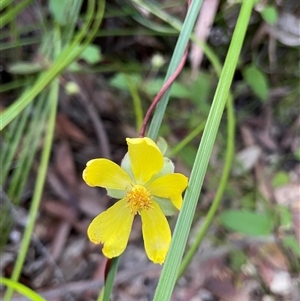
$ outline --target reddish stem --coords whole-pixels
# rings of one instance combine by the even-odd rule
[[[144,118],[139,135],[139,137],[144,137],[147,124],[148,124],[150,117],[156,106],[161,99],[162,97],[180,73],[185,64],[188,52],[188,46],[187,46],[184,53],[182,58],[176,70],[175,71],[165,83],[151,104]]]

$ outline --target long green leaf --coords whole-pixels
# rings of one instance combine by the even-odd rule
[[[191,33],[200,9],[203,0],[193,0],[190,7],[188,11],[186,18],[179,36],[166,76],[165,83],[175,71],[180,62],[183,55]],[[165,111],[166,107],[168,103],[170,93],[170,89],[168,89],[157,106],[156,110],[150,125],[147,135],[154,140],[156,140],[158,133]],[[133,0],[133,2],[146,8],[150,5],[153,11],[159,9],[149,3],[145,4],[142,0]]]
[[[30,300],[35,301],[47,301],[47,300],[24,285],[15,281],[10,280],[10,279],[0,277],[0,284],[3,285],[4,285],[16,291],[22,295]]]
[[[162,300],[166,301],[170,300],[177,276],[183,254],[188,237],[196,207],[209,161],[210,156],[218,129],[228,95],[233,76],[235,70],[250,17],[253,5],[253,1],[249,0],[243,2],[235,30],[231,42],[215,95],[202,138],[196,157],[182,207],[178,219],[171,244],[154,297],[154,301],[158,301]]]

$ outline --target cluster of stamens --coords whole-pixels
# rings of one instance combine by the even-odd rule
[[[130,207],[131,211],[132,214],[135,215],[139,212],[146,209],[147,210],[151,208],[152,208],[152,197],[150,193],[144,186],[140,185],[136,185],[127,193],[126,197],[127,201],[127,206]]]

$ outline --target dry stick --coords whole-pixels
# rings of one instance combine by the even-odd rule
[[[180,73],[185,64],[188,52],[188,46],[187,46],[184,53],[179,65],[175,71],[170,78],[166,81],[161,90],[160,90],[150,106],[147,112],[143,121],[139,135],[140,138],[144,137],[145,133],[146,127],[149,121],[151,115],[156,106],[161,99],[164,94],[175,80]]]

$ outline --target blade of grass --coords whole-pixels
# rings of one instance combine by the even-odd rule
[[[16,18],[16,16],[30,4],[33,0],[25,0],[12,7],[3,14],[0,16],[1,20],[0,28],[2,28],[15,18]]]
[[[49,105],[47,101],[47,91],[43,91],[35,101],[36,104],[30,115],[32,114],[32,119],[29,126],[26,130],[26,135],[23,139],[23,142],[21,146],[21,152],[17,160],[18,165],[13,171],[13,173],[8,190],[8,196],[12,201],[14,205],[17,205],[19,202],[21,194],[27,181],[28,175],[32,166],[33,161],[41,138],[47,116]]]
[[[23,238],[20,247],[20,251],[17,258],[12,275],[11,280],[16,282],[19,278],[26,256],[30,242],[34,226],[38,211],[39,206],[46,177],[47,170],[51,149],[54,133],[56,116],[58,97],[59,82],[56,79],[51,85],[50,89],[49,98],[48,100],[51,105],[49,115],[48,126],[45,138],[44,146],[43,150],[40,164],[37,176],[37,180],[29,213],[28,222],[26,226]],[[4,296],[4,301],[10,301],[13,294],[13,288],[8,288]]]
[[[162,300],[166,301],[170,300],[171,296],[176,280],[182,257],[191,226],[194,214],[207,168],[210,156],[223,112],[238,59],[247,28],[253,6],[253,1],[243,1],[242,6],[233,35],[225,62],[215,94],[211,108],[199,147],[197,153],[194,165],[191,174],[188,187],[184,198],[183,205],[178,218],[170,248],[162,272],[154,297],[154,301],[158,301]]]
[[[116,257],[111,259],[110,262],[109,270],[107,276],[105,280],[105,284],[104,288],[103,299],[100,299],[102,294],[102,292],[100,292],[99,296],[97,300],[97,301],[101,300],[102,301],[110,301],[110,299],[113,287],[114,280],[117,270],[119,262],[120,257]]]
[[[30,300],[37,301],[47,301],[47,300],[43,298],[43,297],[36,293],[32,290],[24,285],[18,282],[10,280],[10,279],[0,277],[0,284],[3,285],[4,285],[12,289],[13,289],[22,295]]]
[[[205,126],[206,121],[204,121],[201,123],[192,131],[181,141],[171,150],[168,156],[171,158],[172,157],[179,152],[190,142],[200,133],[202,132]]]
[[[143,113],[140,96],[139,95],[137,87],[134,84],[130,76],[125,74],[124,74],[127,85],[133,101],[133,106],[135,115],[136,123],[136,128],[138,132],[143,122]]]
[[[71,45],[66,47],[57,58],[51,68],[47,71],[43,72],[34,85],[30,90],[25,93],[2,113],[2,122],[0,125],[0,131],[8,125],[40,92],[58,75],[71,63],[76,59],[90,42],[95,35],[102,20],[104,12],[105,5],[105,1],[103,0],[97,3],[97,9],[95,11],[95,1],[91,0],[88,3],[87,18],[88,20],[74,39]],[[92,21],[93,15],[94,15],[94,21],[90,30],[90,32],[87,31]],[[93,14],[96,11],[95,15]]]
[[[175,71],[182,57],[188,42],[191,33],[200,9],[202,4],[202,0],[194,0],[191,4],[186,17],[175,48],[172,57],[168,70],[166,75],[165,82],[170,78]],[[155,140],[156,140],[158,133],[170,95],[170,89],[168,89],[160,101],[157,106],[148,131],[147,136]],[[136,4],[146,9],[151,6],[151,12],[152,10],[156,11],[159,10],[158,8],[148,2],[146,5],[144,1],[138,0],[131,0]]]
[[[24,110],[23,114],[21,114],[20,118],[14,120],[7,129],[7,131],[3,134],[3,138],[0,155],[0,162],[1,170],[0,185],[3,185],[6,180],[13,158],[15,154],[21,137],[24,131],[26,123],[27,123],[29,116],[30,107],[27,107],[27,110]]]
[[[178,272],[177,280],[180,278],[190,263],[192,259],[203,239],[210,225],[222,199],[223,194],[226,188],[226,186],[229,176],[234,155],[235,143],[235,120],[233,104],[233,100],[230,94],[227,101],[227,123],[228,121],[227,130],[227,144],[226,149],[225,162],[221,177],[215,197],[209,210],[205,217],[204,223],[201,226],[192,245],[187,252],[183,259]]]

